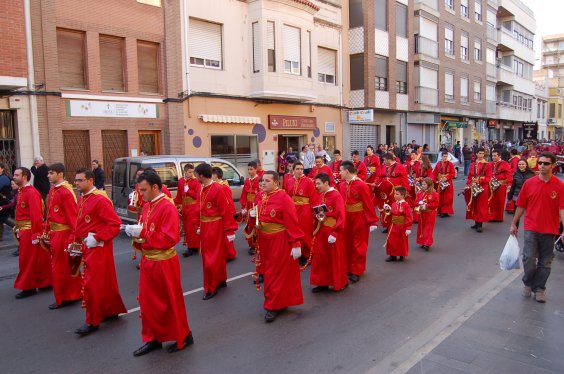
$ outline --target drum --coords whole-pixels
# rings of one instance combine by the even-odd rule
[[[387,179],[383,179],[375,188],[375,193],[377,197],[384,201],[388,201],[393,198],[394,190],[394,185]]]

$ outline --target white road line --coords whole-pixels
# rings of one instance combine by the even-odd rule
[[[249,272],[247,273],[241,274],[237,276],[227,279],[227,283],[252,275],[253,273],[254,272]],[[203,287],[199,287],[201,288],[194,289],[183,293],[183,296],[187,296],[198,292],[203,291]],[[140,306],[135,308],[129,309],[127,312],[120,315],[121,316],[136,312],[140,310]]]

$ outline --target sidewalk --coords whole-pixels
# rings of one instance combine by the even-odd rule
[[[537,303],[533,298],[527,299],[521,296],[522,281],[520,276],[498,294],[412,368],[408,373],[431,373],[435,374],[446,373],[452,374],[461,373],[494,373],[498,374],[545,373],[564,373],[564,331],[562,327],[564,323],[564,276],[564,254],[556,252],[551,274],[547,284],[547,304]]]
[[[18,257],[13,256],[12,254],[17,248],[17,243],[13,237],[12,232],[10,227],[4,226],[4,232],[3,241],[0,242],[0,281],[7,279],[15,278],[19,268],[18,265]]]

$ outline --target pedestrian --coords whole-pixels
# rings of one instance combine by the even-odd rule
[[[184,235],[183,245],[187,248],[182,252],[183,257],[188,257],[198,253],[200,246],[200,238],[196,232],[198,227],[197,222],[198,208],[197,203],[197,199],[200,193],[201,186],[199,182],[194,176],[194,165],[190,163],[186,163],[183,168],[184,176],[178,180],[177,196],[173,199],[180,212],[182,219],[182,224]]]
[[[15,168],[13,179],[19,187],[19,192],[16,209],[15,218],[16,222],[14,231],[16,238],[19,242],[19,271],[14,284],[14,289],[19,289],[22,291],[15,295],[16,299],[25,298],[37,294],[37,288],[46,288],[52,286],[51,258],[48,251],[41,249],[39,242],[43,230],[42,226],[43,208],[41,197],[38,191],[29,184],[31,176],[30,170],[24,167]]]
[[[485,159],[485,153],[484,148],[478,148],[476,154],[476,161],[471,164],[469,174],[467,179],[465,192],[467,200],[466,220],[474,220],[474,224],[470,227],[480,233],[483,231],[483,222],[487,222],[490,220],[489,207],[489,201],[490,189],[489,184],[492,175],[491,164],[487,163]]]
[[[10,199],[6,201],[6,203],[0,206],[0,223],[2,226],[2,230],[4,224],[12,228],[15,226],[14,213],[16,207],[19,187],[12,179],[10,186],[12,190]],[[19,246],[12,254],[14,256],[19,256]]]
[[[73,244],[82,248],[83,271],[82,275],[83,289],[83,306],[86,310],[86,323],[74,332],[80,336],[84,336],[97,331],[101,322],[109,318],[116,318],[119,314],[127,311],[120,296],[114,262],[113,245],[113,239],[119,235],[121,221],[114,209],[111,201],[104,191],[98,190],[94,185],[94,173],[91,169],[81,168],[76,171],[75,178],[75,185],[81,194],[78,203],[78,213]]]
[[[48,174],[48,168],[44,161],[43,156],[36,156],[34,159],[34,164],[30,170],[33,175],[33,187],[35,187],[40,194],[44,202],[45,202],[50,189],[50,185],[47,174]]]
[[[323,162],[328,165],[331,161],[331,159],[327,151],[319,144],[317,147],[317,152],[316,150],[315,156],[317,157],[321,156],[323,158]]]
[[[286,172],[287,161],[286,158],[286,152],[285,150],[282,150],[278,151],[278,170],[279,174],[283,176]]]
[[[11,179],[5,164],[2,162],[0,162],[0,206],[7,206],[11,203],[12,195]],[[4,225],[10,216],[13,212],[13,209],[7,208],[5,209],[0,209],[0,241],[3,241],[4,229]]]
[[[418,223],[416,243],[421,245],[424,250],[429,251],[430,247],[434,244],[434,230],[436,221],[437,211],[439,204],[439,194],[434,190],[432,178],[426,177],[421,183],[421,189],[418,193],[416,199],[415,216],[418,216]]]
[[[328,290],[330,286],[334,292],[340,291],[347,287],[348,283],[347,276],[346,251],[346,244],[344,238],[345,212],[344,202],[340,193],[331,186],[331,177],[325,173],[321,173],[316,176],[315,183],[318,195],[316,205],[316,228],[314,234],[314,250],[315,256],[311,263],[310,284],[315,286],[312,290],[313,294]]]
[[[259,191],[259,180],[260,178],[257,173],[257,163],[253,161],[248,163],[247,170],[249,177],[245,179],[245,180],[240,197],[241,211],[245,223],[244,232],[249,248],[248,249],[249,256],[255,253],[256,244],[255,219],[253,219],[248,215],[248,211],[254,207],[256,203],[256,197]]]
[[[54,163],[49,166],[48,177],[52,186],[47,199],[47,216],[43,238],[48,238],[48,246],[51,253],[51,264],[53,280],[53,291],[55,302],[48,307],[52,310],[58,309],[69,305],[82,298],[82,286],[80,277],[71,273],[67,250],[69,238],[75,230],[78,212],[77,201],[72,185],[65,180],[65,166],[61,163]]]
[[[361,161],[360,156],[360,154],[358,150],[353,150],[351,154],[352,158],[352,162],[354,167],[357,171],[357,178],[361,179],[362,181],[366,181],[366,180],[368,176],[368,171],[365,163]]]
[[[357,176],[357,170],[352,161],[343,161],[340,167],[341,177],[342,181],[339,185],[339,191],[345,203],[345,236],[347,259],[347,269],[349,280],[353,283],[358,282],[366,269],[366,262],[369,234],[377,229],[377,225],[378,219],[376,215],[370,189],[366,183]]]
[[[92,168],[94,175],[94,185],[97,189],[102,190],[106,189],[105,188],[105,174],[103,170],[101,165],[98,160],[93,160],[92,163]]]
[[[203,300],[208,300],[216,296],[219,288],[227,287],[226,251],[224,245],[224,237],[231,242],[235,240],[235,233],[238,228],[228,204],[224,189],[212,180],[212,166],[203,162],[195,168],[195,175],[202,186],[197,200],[198,214],[196,219],[199,225],[200,242],[203,270],[203,285],[204,291]]]
[[[179,227],[180,223],[178,212],[172,200],[161,191],[162,182],[158,174],[152,171],[146,171],[138,177],[139,187],[145,202],[140,223],[126,226],[126,233],[134,238],[134,248],[142,254],[140,266],[139,289],[138,301],[140,306],[141,330],[142,340],[145,344],[132,353],[136,357],[144,355],[154,350],[162,348],[162,343],[166,341],[176,341],[167,348],[168,353],[177,352],[193,344],[194,340],[188,323],[181,281],[179,261],[175,246],[180,239]]]
[[[517,209],[510,230],[511,235],[517,235],[517,226],[520,220],[524,214],[524,246],[522,256],[524,273],[522,280],[524,284],[522,295],[529,298],[534,291],[536,301],[540,303],[546,302],[546,284],[551,271],[551,266],[554,256],[554,246],[555,240],[560,234],[560,240],[564,240],[564,233],[560,232],[560,222],[564,220],[564,183],[551,173],[556,161],[556,156],[549,152],[545,152],[540,155],[538,162],[539,170],[538,175],[525,181],[517,199]]]
[[[538,173],[539,169],[538,164],[537,152],[534,150],[530,150],[527,157],[527,162],[530,168],[536,173]]]
[[[325,173],[329,175],[330,175],[331,183],[332,186],[335,186],[335,182],[332,177],[331,168],[323,162],[325,160],[323,156],[316,156],[315,161],[314,167],[313,167],[308,175],[308,177],[314,181],[317,174],[321,173]]]
[[[521,159],[521,157],[517,149],[511,149],[510,154],[512,155],[511,156],[509,160],[510,170],[512,174],[516,171],[518,167],[518,163]]]
[[[298,158],[296,155],[296,153],[294,152],[292,147],[288,147],[288,149],[286,157],[286,161],[290,162],[291,161],[296,162]]]
[[[289,195],[279,188],[279,175],[273,171],[268,171],[263,175],[261,185],[262,197],[254,213],[258,216],[259,223],[258,230],[258,247],[260,263],[264,273],[264,302],[263,306],[266,312],[264,318],[266,323],[272,323],[282,311],[288,307],[303,304],[303,296],[300,275],[300,267],[297,261],[301,256],[300,240],[303,235],[295,208]]]
[[[439,192],[439,200],[440,198],[438,213],[440,217],[448,217],[454,213],[453,202],[454,204],[454,191],[453,180],[456,176],[456,172],[454,166],[450,160],[449,162],[449,156],[448,152],[444,151],[441,154],[442,159],[435,167],[433,174],[436,185],[436,188]]]
[[[408,237],[411,233],[411,231],[413,220],[411,208],[405,199],[407,192],[404,187],[396,187],[394,194],[394,201],[391,206],[387,205],[384,208],[391,217],[391,224],[385,245],[386,253],[389,257],[384,261],[389,262],[402,261],[409,255],[409,248]]]
[[[501,159],[501,150],[499,148],[492,150],[492,160],[491,164],[492,172],[492,178],[490,182],[490,204],[491,222],[503,222],[504,217],[505,205],[507,194],[507,185],[511,185],[512,175],[509,163]]]
[[[472,148],[469,147],[469,145],[465,144],[462,151],[464,166],[464,175],[467,176],[469,171],[470,165],[472,161]]]
[[[223,170],[219,167],[212,167],[212,180],[217,183],[223,188],[226,200],[227,200],[228,209],[234,217],[236,213],[236,210],[232,194],[231,186],[230,188],[228,181],[223,180]],[[224,246],[226,250],[226,262],[229,262],[235,259],[237,254],[234,244],[234,241],[229,241],[225,236],[224,241]]]
[[[307,149],[304,155],[304,159],[302,162],[304,166],[304,173],[305,175],[309,175],[309,173],[313,167],[315,162],[314,144],[310,144]]]
[[[511,213],[515,213],[515,202],[518,197],[522,187],[525,181],[535,176],[536,174],[529,167],[525,159],[521,159],[518,163],[517,170],[513,174],[511,187],[507,195],[507,199],[508,201],[506,210]]]
[[[462,158],[461,157],[461,148],[460,141],[457,141],[453,148],[454,157],[458,159]]]
[[[289,182],[288,189],[288,194],[292,199],[300,225],[303,234],[300,239],[301,254],[300,265],[304,267],[311,254],[311,247],[313,231],[313,215],[312,204],[316,197],[316,192],[314,183],[311,178],[304,176],[304,166],[298,161],[294,166],[294,178]],[[319,159],[316,161],[323,163]]]

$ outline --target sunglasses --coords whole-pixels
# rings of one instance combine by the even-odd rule
[[[548,162],[538,161],[538,164],[541,165],[547,166],[552,165],[552,162]]]

